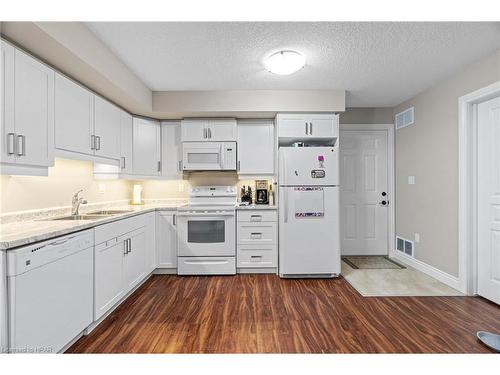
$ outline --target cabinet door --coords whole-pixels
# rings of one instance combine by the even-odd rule
[[[146,275],[153,271],[156,267],[157,262],[156,261],[156,212],[152,212],[145,214],[146,220],[146,238],[147,244],[146,242],[145,250],[146,254],[145,258]]]
[[[322,138],[337,137],[338,135],[338,116],[321,117],[313,117],[310,122],[311,123],[310,128],[310,132],[309,136]]]
[[[182,179],[182,167],[181,163],[182,155],[181,130],[181,123],[177,121],[178,122],[162,122],[161,127],[161,164],[162,168],[161,175],[166,177],[178,179]]]
[[[133,174],[133,125],[132,116],[122,110],[121,115],[121,126],[120,133],[121,145],[120,149],[121,155],[121,173],[126,174]]]
[[[146,248],[147,244],[146,235],[146,228],[141,228],[143,229],[133,232],[129,237],[128,253],[124,257],[124,285],[125,293],[127,293],[144,279],[147,274],[146,271]]]
[[[285,117],[281,117],[278,121],[278,133],[279,137],[288,137],[292,138],[299,137],[303,138],[307,137],[308,129],[308,120],[304,118],[299,118],[291,117],[289,118]]]
[[[14,94],[16,140],[18,164],[47,167],[54,165],[54,71],[26,54],[16,49],[15,54],[15,96]]]
[[[274,162],[275,148],[274,125],[272,121],[266,120],[251,120],[238,122],[238,173],[242,174],[261,175],[274,174]]]
[[[121,110],[105,100],[97,96],[94,96],[94,134],[96,137],[96,142],[95,155],[102,157],[114,159],[119,159],[120,155],[120,139],[121,117]]]
[[[93,134],[93,94],[89,91],[78,85],[72,81],[56,73],[55,82],[55,147],[58,149],[80,153],[93,155],[93,143],[91,137]]]
[[[123,283],[123,262],[125,250],[124,240],[109,246],[104,243],[95,247],[95,274],[94,319],[96,320],[100,318],[122,298],[124,294]]]
[[[15,107],[14,102],[14,60],[15,48],[12,46],[0,40],[1,52],[1,59],[0,64],[1,75],[0,86],[1,90],[0,107],[0,122],[1,130],[0,161],[3,163],[15,163],[15,136],[14,111]]]
[[[159,151],[159,135],[160,127],[158,122],[140,118],[133,118],[133,164],[134,174],[138,175],[153,176],[159,175],[160,158]]]
[[[237,127],[235,119],[215,119],[213,120],[209,120],[209,126],[208,141],[237,141]]]
[[[209,122],[208,120],[198,119],[188,119],[186,120],[182,120],[182,141],[207,141],[209,140],[208,136]]]
[[[157,262],[157,268],[177,268],[177,242],[176,219],[176,213],[158,212],[156,218],[156,240]]]

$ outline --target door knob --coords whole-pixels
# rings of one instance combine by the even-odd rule
[[[379,203],[383,206],[389,205],[388,204],[389,202],[385,200],[383,200]]]
[[[384,198],[387,194],[386,192],[382,192],[381,194]]]

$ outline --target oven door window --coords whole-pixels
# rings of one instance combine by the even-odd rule
[[[208,220],[204,221],[198,220],[189,220],[187,224],[188,224],[188,229],[187,233],[188,237],[188,243],[225,243],[225,220]]]

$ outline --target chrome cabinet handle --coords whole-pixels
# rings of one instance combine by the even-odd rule
[[[160,172],[161,172],[161,161],[156,162],[158,163],[157,166],[157,171]]]
[[[100,138],[101,140],[100,136],[96,136],[97,145],[96,146],[96,150],[100,150],[101,148],[101,143]]]
[[[306,121],[305,126],[305,132],[307,136],[308,134],[308,124]]]
[[[181,172],[182,170],[182,160],[179,160],[178,163],[178,171]]]
[[[177,222],[176,215],[177,214],[173,214],[173,224],[175,227]]]
[[[128,241],[127,239],[123,241],[124,245],[124,255],[127,255],[128,253]]]
[[[212,137],[211,129],[210,128],[206,129],[208,130],[208,133],[210,140]]]
[[[237,170],[240,171],[240,163],[242,162],[238,161],[237,166]]]
[[[125,157],[121,157],[122,161],[122,169],[125,169],[126,165],[126,159]]]
[[[251,233],[250,237],[252,238],[250,239],[261,239],[262,237],[262,233]]]
[[[251,215],[250,220],[251,221],[262,221],[262,215]]]
[[[95,135],[91,135],[91,142],[90,146],[91,150],[95,150],[95,142],[96,141],[95,137],[96,139]]]
[[[313,124],[311,121],[309,124],[310,129],[309,127],[310,131],[309,129],[309,135],[312,135],[313,133]]]
[[[23,135],[17,135],[18,141],[18,150],[17,155],[20,156],[25,156],[26,154],[26,137]],[[19,141],[21,142],[19,148]]]
[[[10,155],[16,154],[15,153],[15,133],[8,133],[7,136],[7,154]]]
[[[205,127],[203,130],[203,138],[206,139],[207,137],[207,130]]]
[[[128,239],[129,247],[128,245],[129,249],[129,253],[133,252],[132,251],[132,247],[131,240],[130,238]]]

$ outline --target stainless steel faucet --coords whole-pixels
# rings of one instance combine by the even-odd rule
[[[71,214],[74,215],[79,215],[79,208],[81,204],[86,204],[87,202],[88,201],[83,198],[80,198],[79,195],[82,191],[83,193],[83,189],[81,189],[74,194],[72,198],[72,209]]]

